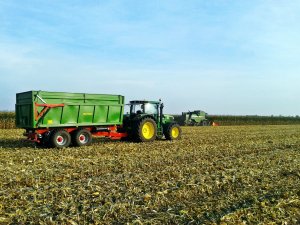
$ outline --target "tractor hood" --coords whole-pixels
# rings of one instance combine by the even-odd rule
[[[163,117],[164,123],[173,122],[174,120],[174,116],[169,114],[164,114]]]

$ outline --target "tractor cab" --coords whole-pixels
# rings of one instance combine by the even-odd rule
[[[129,105],[130,109],[129,113],[124,116],[124,128],[128,134],[129,138],[139,141],[151,141],[157,138],[166,137],[166,139],[173,140],[178,139],[181,135],[181,130],[178,124],[174,122],[174,118],[170,115],[164,115],[163,110],[164,106],[161,100],[157,101],[139,100],[130,101]]]
[[[130,107],[130,114],[132,115],[139,114],[143,114],[158,115],[159,113],[159,107],[162,103],[155,101],[130,101],[130,103],[128,104]]]

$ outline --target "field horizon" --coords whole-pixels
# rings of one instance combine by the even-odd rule
[[[212,123],[213,121],[221,126],[226,126],[249,125],[287,125],[300,124],[300,118],[297,114],[297,116],[276,116],[270,115],[270,116],[248,115],[208,115],[207,119]],[[16,128],[15,125],[15,112],[11,111],[0,111],[0,129],[9,129]],[[181,116],[176,114],[173,115],[176,117]]]

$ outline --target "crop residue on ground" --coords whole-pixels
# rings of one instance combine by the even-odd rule
[[[32,144],[22,142],[22,130],[0,130],[0,224],[4,223],[75,224],[197,224],[264,224],[270,222],[281,224],[296,224],[300,222],[300,125],[290,126],[249,126],[227,127],[183,127],[183,139],[173,142],[162,140],[151,143],[133,143],[95,139],[91,146],[78,148],[69,148],[60,150],[34,148]]]

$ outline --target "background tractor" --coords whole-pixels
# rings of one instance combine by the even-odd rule
[[[212,123],[207,119],[207,113],[203,111],[199,110],[193,110],[195,111],[182,112],[182,115],[180,116],[175,117],[176,121],[181,125],[186,126],[208,126]]]

